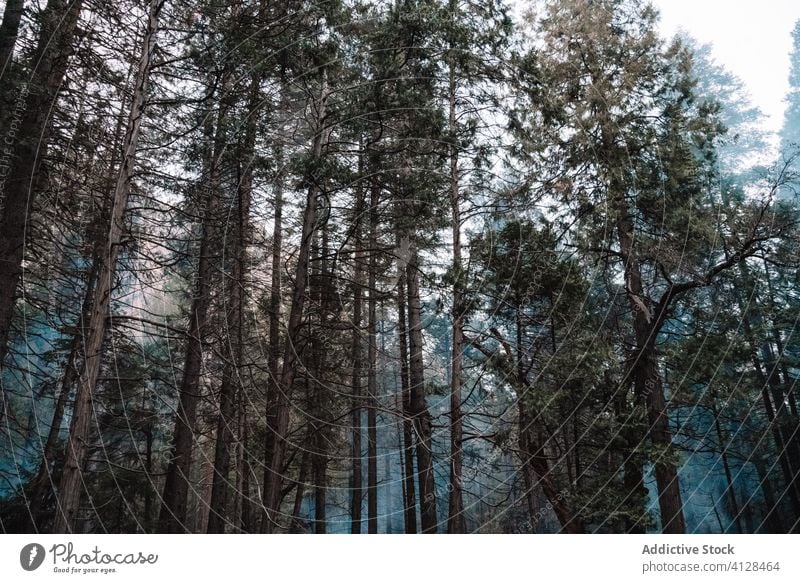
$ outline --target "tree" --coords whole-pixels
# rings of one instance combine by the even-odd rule
[[[26,226],[30,221],[29,211],[32,207],[36,196],[44,187],[42,165],[47,149],[51,106],[58,97],[67,68],[82,5],[82,1],[49,0],[42,17],[37,46],[32,61],[36,65],[32,72],[30,83],[20,89],[27,95],[26,104],[14,137],[13,156],[8,173],[4,176],[2,218],[0,222],[0,369],[6,358],[24,253]],[[8,14],[9,22],[6,45],[11,49],[11,37],[17,38],[11,20],[16,19],[14,3],[5,5],[4,25]],[[5,140],[9,138],[8,132],[4,130]]]
[[[125,218],[136,159],[140,131],[147,102],[149,78],[153,64],[159,14],[163,5],[163,0],[152,0],[149,6],[129,117],[123,147],[123,155],[112,197],[112,205],[108,230],[103,247],[103,254],[97,258],[100,263],[96,286],[92,291],[91,310],[89,320],[89,328],[85,341],[85,359],[76,394],[69,435],[65,465],[59,487],[58,513],[53,528],[55,533],[67,533],[72,532],[81,494],[81,474],[84,464],[91,418],[91,400],[96,389],[102,358],[103,341],[105,336],[114,275],[120,247],[125,231]]]
[[[267,480],[264,486],[265,507],[268,511],[267,532],[271,532],[277,524],[277,516],[281,499],[284,460],[286,455],[286,438],[289,422],[289,397],[296,372],[298,356],[297,348],[306,298],[306,287],[308,280],[311,245],[317,225],[317,203],[319,192],[319,182],[313,172],[322,159],[324,145],[328,137],[328,127],[326,123],[326,104],[329,92],[326,68],[322,65],[319,69],[319,91],[315,106],[315,124],[310,156],[312,165],[307,180],[307,194],[304,206],[300,247],[298,252],[292,296],[286,332],[285,347],[280,377],[280,391],[275,406],[274,442]]]
[[[781,140],[780,151],[786,157],[791,159],[792,153],[796,151],[800,142],[800,20],[795,26],[792,33],[793,45],[790,55],[789,90],[786,99],[786,107],[783,125],[780,136]],[[796,162],[790,168],[796,175]],[[791,184],[786,186],[793,188]]]
[[[647,436],[656,450],[654,462],[663,532],[685,532],[685,524],[674,448],[659,359],[658,338],[682,295],[711,284],[716,276],[762,250],[762,245],[777,234],[766,225],[771,201],[743,209],[739,231],[721,233],[725,245],[720,249],[712,238],[714,201],[708,187],[713,183],[714,140],[720,131],[712,110],[702,104],[695,106],[692,90],[690,56],[678,42],[664,49],[654,31],[655,11],[641,2],[614,1],[595,3],[577,1],[553,3],[542,23],[546,55],[541,64],[549,84],[545,98],[547,104],[538,114],[548,136],[570,136],[549,151],[581,171],[568,177],[563,173],[549,185],[555,198],[585,212],[580,240],[584,248],[614,261],[625,286],[623,293],[629,306],[631,345],[627,347],[627,371],[625,381],[633,385],[633,401],[647,412]],[[634,483],[641,484],[640,469],[625,465]],[[637,57],[641,53],[654,55],[645,64]],[[632,435],[634,446],[643,436]],[[594,169],[588,176],[586,164]]]

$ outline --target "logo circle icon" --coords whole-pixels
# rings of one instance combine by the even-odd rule
[[[46,555],[44,547],[37,543],[31,543],[24,546],[20,552],[20,563],[23,569],[27,571],[33,571],[40,567],[44,560]]]

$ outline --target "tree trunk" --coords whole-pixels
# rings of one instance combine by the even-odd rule
[[[520,449],[523,455],[523,473],[527,473],[531,490],[527,495],[532,495],[533,487],[540,486],[561,526],[560,532],[574,534],[583,532],[582,524],[568,506],[566,493],[557,486],[553,478],[547,453],[542,439],[536,435],[536,419],[542,418],[537,412],[529,410],[522,399],[518,399],[520,442]],[[517,384],[519,394],[525,394],[528,382],[526,376],[523,349],[524,331],[520,312],[518,310],[515,318],[516,348],[515,356]]]
[[[635,376],[639,394],[643,396],[647,407],[648,419],[650,426],[649,434],[652,444],[664,450],[654,462],[656,481],[658,488],[662,532],[666,534],[685,534],[685,523],[677,469],[674,462],[667,457],[673,450],[671,433],[668,422],[668,414],[663,392],[661,376],[658,368],[654,349],[649,349],[639,358],[645,358],[644,363],[640,362]]]
[[[43,12],[37,48],[32,61],[35,65],[29,84],[19,89],[27,98],[13,147],[13,159],[2,189],[4,193],[3,214],[0,224],[0,370],[4,366],[16,300],[17,287],[21,276],[26,231],[29,223],[29,214],[33,210],[36,196],[46,180],[41,171],[42,161],[46,156],[48,141],[47,131],[51,107],[57,98],[66,72],[82,1],[50,0]]]
[[[214,128],[208,127],[207,132],[213,135],[213,146],[207,165],[209,176],[202,203],[202,229],[194,294],[190,310],[182,378],[171,448],[172,455],[168,465],[159,519],[159,533],[182,533],[191,531],[186,524],[187,504],[197,410],[200,394],[200,376],[203,358],[203,345],[206,339],[208,314],[211,297],[211,281],[215,267],[212,258],[217,241],[217,210],[219,205],[222,157],[225,149],[224,127],[227,117],[228,104],[224,96],[227,87],[228,73],[223,71],[221,83],[223,98],[219,104]]]
[[[451,384],[450,389],[450,473],[447,533],[460,534],[465,532],[462,484],[463,458],[463,432],[461,406],[462,384],[463,323],[463,280],[461,252],[461,221],[458,164],[458,151],[455,145],[450,144],[450,163],[451,209],[453,262],[452,267],[453,284]],[[449,124],[451,133],[455,136],[457,131],[456,118],[456,82],[454,65],[451,58],[449,69]],[[451,0],[451,8],[456,4]]]
[[[761,533],[780,534],[786,532],[781,516],[781,514],[769,476],[763,460],[754,457],[753,463],[756,468],[766,507],[765,512],[765,518],[756,530],[756,533]],[[766,532],[761,528],[765,523],[768,529]]]
[[[80,374],[78,360],[81,356],[85,335],[85,327],[89,320],[94,291],[100,266],[99,261],[106,243],[105,236],[108,230],[108,215],[112,201],[111,199],[116,183],[116,161],[115,157],[110,160],[105,179],[106,194],[99,215],[95,218],[94,225],[87,234],[87,240],[94,239],[91,260],[91,265],[87,280],[84,299],[71,344],[61,384],[61,388],[54,411],[40,466],[35,478],[32,492],[30,514],[37,526],[41,522],[40,510],[48,491],[55,491],[55,485],[51,474],[66,406],[74,385]],[[117,152],[121,149],[125,128],[125,98],[123,97],[114,133],[112,152]]]
[[[274,203],[274,212],[271,269],[271,284],[269,306],[269,345],[267,351],[267,362],[269,373],[266,393],[266,430],[264,468],[264,485],[270,481],[270,468],[274,449],[276,421],[276,408],[280,391],[279,377],[281,293],[282,226],[283,190],[283,170],[284,160],[282,146],[276,147],[276,163],[278,168],[273,186],[275,198]],[[267,532],[269,521],[266,511],[262,516],[261,532]],[[266,510],[266,497],[263,504]],[[287,89],[283,88],[284,96]]]
[[[281,496],[282,474],[287,445],[286,441],[289,425],[289,417],[290,397],[294,380],[298,355],[296,351],[306,298],[306,287],[308,279],[310,250],[317,220],[317,202],[319,190],[315,177],[309,176],[307,194],[303,217],[303,225],[295,272],[295,280],[289,317],[278,393],[275,405],[274,430],[274,443],[264,487],[265,505],[267,512],[265,527],[261,529],[271,533],[278,524],[278,519]],[[317,161],[321,159],[324,145],[328,134],[325,109],[328,95],[327,72],[324,66],[321,71],[321,88],[316,110],[317,115],[315,133],[312,149],[312,157]]]
[[[249,417],[247,413],[247,402],[243,390],[239,398],[239,469],[241,476],[241,489],[240,518],[239,523],[241,532],[252,533],[256,532],[254,521],[254,513],[251,495],[251,482],[252,470],[250,452],[249,425]]]
[[[328,263],[329,250],[328,221],[329,208],[325,208],[319,231],[321,243],[317,261],[319,267],[312,270],[311,295],[316,308],[318,330],[314,331],[314,319],[309,317],[309,334],[313,359],[310,368],[313,373],[309,381],[312,387],[310,408],[311,416],[310,422],[313,429],[312,481],[314,486],[315,514],[314,533],[323,535],[327,529],[327,472],[330,423],[328,419],[330,406],[325,380],[327,367],[326,335],[331,309],[330,269]]]
[[[76,331],[71,343],[70,350],[65,367],[60,390],[53,413],[53,417],[43,451],[41,463],[34,479],[30,500],[30,513],[33,521],[39,528],[42,517],[41,511],[45,498],[49,492],[55,490],[55,485],[52,472],[66,405],[75,382],[80,377],[78,361],[85,337],[82,329],[91,316],[91,304],[94,294],[94,289],[100,265],[99,260],[103,245],[96,246],[96,251],[92,259],[92,264],[86,286],[86,292],[79,320],[76,324]]]
[[[650,426],[648,434],[653,445],[661,450],[659,457],[654,463],[661,518],[662,532],[666,534],[685,534],[685,524],[676,463],[669,457],[673,450],[671,431],[669,427],[667,406],[664,398],[662,381],[658,366],[655,345],[656,331],[650,325],[652,318],[643,287],[640,267],[634,247],[634,226],[623,194],[624,188],[612,184],[614,210],[617,216],[616,227],[620,250],[625,262],[625,282],[626,294],[633,313],[633,323],[636,342],[636,351],[632,369],[636,399],[644,404]]]
[[[1,80],[11,65],[11,61],[18,36],[19,29],[23,10],[23,0],[7,0],[6,5],[4,9],[2,22],[0,25],[0,78]],[[9,81],[4,80],[6,84]]]
[[[101,260],[85,345],[85,361],[82,374],[78,385],[67,447],[65,464],[59,488],[58,510],[53,527],[53,533],[72,533],[80,501],[83,464],[85,460],[92,412],[92,400],[96,387],[102,359],[102,351],[110,305],[112,282],[119,250],[125,229],[124,223],[142,120],[146,104],[149,76],[151,68],[159,15],[164,0],[153,0],[150,5],[146,32],[142,44],[142,50],[134,89],[125,142],[124,152],[113,197],[113,203],[104,253]]]
[[[775,316],[776,311],[775,292],[772,279],[772,272],[768,262],[765,257],[763,260],[768,293],[770,310],[772,314],[770,321],[770,329],[777,353],[784,390],[788,402],[795,426],[798,424],[798,409],[795,394],[795,383],[793,382],[789,373],[784,345],[779,324]],[[793,440],[798,444],[797,447],[800,448],[800,432],[796,428],[793,432]],[[746,269],[746,263],[741,265]]]
[[[414,475],[414,463],[415,449],[412,428],[411,397],[409,375],[406,317],[405,270],[399,269],[397,297],[398,311],[398,327],[400,371],[403,411],[403,441],[404,469],[404,511],[405,533],[412,534],[417,534],[417,517]]]
[[[356,189],[356,197],[354,215],[354,261],[353,302],[353,332],[351,349],[352,373],[352,415],[351,419],[352,433],[351,465],[352,469],[350,489],[351,493],[350,507],[351,521],[351,534],[361,534],[361,512],[363,495],[362,458],[362,429],[361,425],[362,407],[362,391],[361,386],[362,376],[362,309],[363,249],[361,227],[362,215],[364,211],[364,194],[363,185],[359,184]],[[359,156],[359,174],[363,176],[363,156]]]
[[[714,416],[714,420],[715,430],[720,447],[724,473],[726,478],[727,486],[726,490],[728,495],[729,501],[734,518],[734,522],[738,533],[743,534],[741,519],[741,514],[738,501],[736,495],[735,487],[730,466],[727,452],[728,448],[728,440],[723,431],[719,418],[720,414],[716,407],[716,403],[712,401],[711,411]]]
[[[367,425],[368,442],[367,447],[367,482],[368,534],[374,534],[378,533],[378,492],[377,483],[378,479],[377,460],[377,420],[376,409],[377,387],[377,356],[376,279],[377,237],[378,219],[377,210],[379,202],[380,185],[376,183],[371,189],[369,215],[369,247],[368,284],[368,313],[367,334],[368,340]],[[372,172],[378,172],[374,167]]]
[[[800,485],[797,480],[797,476],[792,470],[786,441],[776,415],[770,394],[770,383],[763,369],[762,364],[759,359],[757,349],[758,343],[752,328],[749,315],[746,310],[738,290],[735,293],[740,310],[743,315],[742,322],[745,338],[749,344],[751,361],[755,372],[757,381],[760,385],[761,397],[778,454],[778,460],[786,485],[785,489],[779,499],[778,504],[787,496],[796,517],[800,517]],[[742,271],[747,279],[746,269]]]
[[[403,246],[409,245],[409,257],[406,269],[406,282],[408,298],[408,320],[410,352],[410,407],[416,433],[418,437],[416,451],[419,476],[419,489],[421,508],[422,533],[436,533],[438,521],[436,507],[436,498],[433,465],[432,438],[432,420],[426,404],[421,313],[417,251],[413,244],[406,242]]]
[[[144,534],[148,534],[152,532],[153,509],[153,497],[154,491],[152,483],[153,469],[153,449],[154,439],[153,424],[149,423],[145,430],[145,469],[146,473],[149,478],[149,482],[146,486],[144,497],[144,518],[142,526]]]
[[[239,169],[243,163],[245,168],[239,171],[239,178],[237,186],[237,221],[235,236],[233,264],[229,281],[228,296],[230,300],[230,309],[226,311],[227,335],[224,339],[223,351],[227,353],[220,392],[220,408],[217,425],[217,437],[215,451],[214,473],[207,533],[224,533],[226,521],[225,517],[229,496],[230,451],[233,438],[233,420],[236,396],[242,390],[241,381],[244,369],[243,354],[244,309],[246,298],[246,255],[249,238],[253,175],[252,168],[258,118],[259,92],[261,81],[261,74],[255,74],[251,79],[248,98],[247,119],[244,141],[238,155]]]
[[[291,533],[299,533],[305,530],[301,519],[302,507],[302,503],[304,498],[307,475],[309,470],[310,462],[310,456],[307,450],[304,450],[301,456],[300,468],[298,480],[296,486],[295,498],[293,506],[292,516],[289,531]],[[310,440],[310,431],[307,437]]]
[[[20,115],[21,109],[27,105],[27,95],[25,85],[21,83],[22,79],[15,79],[10,73],[13,68],[13,55],[19,32],[24,6],[23,0],[6,0],[2,21],[0,25],[0,142],[3,146],[1,159],[3,163],[3,168],[7,168],[12,151],[5,142],[13,118]],[[4,181],[0,179],[0,214],[2,212],[5,195]],[[9,137],[12,145],[15,140],[13,135]],[[2,419],[2,411],[0,411],[0,419]],[[16,98],[15,93],[19,91]]]
[[[34,481],[34,487],[31,496],[31,515],[37,525],[42,517],[39,514],[48,490],[55,491],[55,487],[51,473],[66,406],[74,385],[80,374],[78,362],[81,356],[85,337],[85,328],[90,318],[91,304],[100,266],[99,260],[106,244],[106,235],[108,231],[108,215],[111,209],[112,197],[116,183],[116,156],[112,155],[104,181],[105,194],[101,209],[87,230],[86,241],[93,241],[90,271],[87,278],[84,299],[75,327],[75,333],[72,339],[59,394],[54,411],[40,466]],[[126,128],[126,120],[125,116],[126,100],[123,95],[114,132],[111,150],[112,154],[120,152]]]
[[[543,446],[536,437],[532,428],[533,422],[526,413],[521,411],[520,415],[521,429],[521,449],[524,453],[523,472],[530,472],[531,487],[540,486],[561,527],[559,532],[569,534],[576,534],[584,532],[581,524],[567,505],[565,493],[559,490],[553,479],[548,459]]]

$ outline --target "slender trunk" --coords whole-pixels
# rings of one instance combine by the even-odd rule
[[[792,472],[787,445],[777,418],[770,394],[770,383],[763,369],[762,364],[758,357],[757,348],[758,344],[750,322],[750,316],[745,309],[738,289],[735,293],[740,310],[743,315],[742,322],[745,338],[749,344],[751,361],[756,375],[756,379],[760,386],[762,400],[770,429],[772,433],[778,455],[779,464],[785,481],[786,487],[778,503],[788,497],[796,517],[800,516],[800,485],[797,480],[797,475]]]
[[[227,336],[223,342],[227,353],[220,392],[220,408],[217,424],[217,435],[211,500],[207,533],[223,533],[226,522],[225,517],[229,496],[229,477],[233,419],[236,393],[241,391],[241,379],[244,368],[243,357],[243,344],[244,312],[246,289],[246,257],[250,226],[250,212],[253,178],[252,166],[258,118],[257,111],[259,103],[260,74],[255,74],[251,79],[249,91],[247,115],[248,121],[242,146],[239,152],[239,179],[237,185],[237,219],[232,268],[230,276],[228,293],[230,308],[226,313]]]
[[[436,533],[438,518],[437,518],[432,445],[432,420],[426,404],[425,393],[422,328],[417,251],[410,242],[406,275],[410,360],[410,408],[417,436],[417,445],[416,450],[419,475],[419,490],[421,506],[422,533]]]
[[[796,482],[800,473],[800,436],[798,432],[798,425],[788,409],[789,398],[779,377],[778,370],[779,366],[776,360],[772,345],[766,340],[761,347],[761,351],[763,366],[763,371],[775,409],[774,413],[776,422],[786,446],[786,456],[790,471],[796,484],[795,489],[800,498],[800,483]]]
[[[734,517],[734,521],[738,533],[743,534],[740,509],[736,494],[735,488],[727,452],[728,448],[728,440],[723,431],[719,418],[719,412],[714,401],[712,399],[711,411],[714,416],[714,420],[715,430],[719,444],[721,448],[721,457],[723,464],[723,468],[727,484],[726,490],[728,495],[731,512]]]
[[[538,485],[547,499],[561,526],[560,533],[575,534],[583,532],[582,524],[576,518],[566,503],[564,492],[560,491],[553,479],[552,472],[544,447],[533,430],[533,421],[529,415],[523,411],[523,406],[520,402],[521,448],[525,457],[523,463],[523,472],[529,472],[528,480],[532,488]]]
[[[310,464],[310,455],[305,449],[301,455],[300,468],[293,507],[291,522],[289,532],[292,533],[299,533],[304,530],[303,526],[303,522],[301,518],[302,508],[302,503],[304,498],[306,482]]]
[[[239,405],[239,397],[237,394],[235,410],[236,408],[236,432],[234,437],[235,441],[232,448],[234,483],[231,524],[234,532],[242,533],[243,474],[242,469],[242,443],[241,439],[242,411]]]
[[[144,503],[144,509],[143,532],[147,534],[151,533],[152,529],[153,511],[153,495],[152,478],[150,478],[150,482],[145,486]],[[152,477],[153,462],[153,449],[154,439],[153,424],[149,423],[145,430],[145,469],[147,476]]]
[[[781,512],[775,496],[770,477],[767,471],[765,462],[761,459],[755,458],[753,462],[759,477],[759,481],[764,498],[765,506],[765,518],[756,530],[757,534],[765,532],[761,527],[765,524],[767,527],[767,533],[778,534],[786,532],[781,516]]]
[[[362,429],[361,425],[362,407],[361,401],[362,395],[361,383],[362,379],[362,344],[361,340],[362,328],[362,305],[363,249],[361,230],[362,215],[364,211],[364,195],[363,186],[359,185],[356,190],[356,196],[354,216],[354,260],[353,305],[353,332],[351,349],[352,373],[352,438],[351,461],[352,472],[350,485],[351,493],[350,509],[351,519],[351,534],[361,534],[361,511],[363,495],[362,474]],[[363,176],[363,156],[359,156],[359,174]]]
[[[269,377],[267,382],[266,407],[266,420],[267,426],[265,444],[264,471],[264,485],[270,481],[270,467],[274,449],[276,421],[276,408],[280,391],[279,377],[281,294],[282,227],[283,189],[283,166],[284,162],[282,148],[278,146],[276,153],[276,162],[278,169],[274,185],[274,212],[271,269],[271,284],[269,306],[269,344],[267,352],[267,362]],[[266,512],[262,518],[261,527],[262,532],[266,532],[269,521]],[[263,505],[266,510],[266,497]]]
[[[777,420],[774,407],[769,392],[768,384],[759,361],[753,355],[753,362],[761,387],[761,394],[764,407],[778,454],[779,462],[786,486],[782,498],[788,495],[795,517],[800,517],[800,494],[798,494],[798,486],[797,477],[792,471],[791,464],[789,458],[787,444]]]
[[[183,371],[171,448],[172,455],[168,465],[159,518],[159,533],[178,533],[191,532],[186,523],[187,501],[192,461],[192,452],[198,404],[200,397],[200,377],[203,359],[203,347],[206,338],[208,314],[211,298],[211,281],[215,267],[212,258],[217,241],[217,210],[219,205],[222,157],[225,148],[224,129],[228,105],[225,101],[220,101],[214,127],[206,130],[213,138],[212,150],[207,165],[209,176],[202,202],[202,228],[195,286],[189,317]],[[225,92],[228,75],[224,72],[221,84]]]
[[[228,507],[230,484],[229,479],[231,455],[231,446],[233,439],[233,418],[235,411],[235,396],[241,381],[242,367],[242,333],[244,246],[241,235],[237,235],[236,256],[229,281],[230,310],[226,311],[227,337],[223,340],[227,355],[223,373],[219,397],[219,412],[217,420],[214,466],[207,533],[224,533],[226,524],[230,522],[226,517]],[[244,223],[240,188],[239,196],[240,200],[240,227]]]
[[[780,465],[787,485],[781,499],[788,495],[792,505],[796,520],[800,521],[800,437],[796,417],[787,410],[787,406],[796,408],[793,398],[793,383],[782,383],[778,374],[779,366],[774,354],[772,346],[768,339],[761,339],[760,344],[761,361],[759,361],[756,341],[748,315],[745,328],[751,347],[751,354],[758,378],[762,384],[762,397],[779,454]],[[765,316],[758,302],[754,300],[750,312],[757,322],[766,328],[775,340],[780,362],[784,362],[782,342],[776,324]],[[776,309],[771,271],[766,260],[764,264],[768,306],[773,315]],[[739,264],[743,276],[748,284],[752,285],[754,281],[746,261]],[[793,521],[792,533],[800,529],[800,524]],[[783,367],[784,380],[788,378],[788,371]],[[743,304],[739,298],[740,309]]]
[[[542,490],[561,525],[560,532],[573,534],[583,532],[582,524],[568,506],[565,492],[559,489],[553,478],[547,453],[542,438],[537,436],[536,425],[536,419],[542,418],[539,414],[527,407],[523,400],[519,398],[518,402],[520,433],[520,449],[523,453],[523,473],[527,473],[531,489],[527,495],[532,495],[533,487],[538,485]],[[520,394],[525,394],[527,383],[523,350],[524,330],[520,312],[517,311],[515,326],[516,342],[516,376]]]
[[[319,188],[314,177],[308,176],[309,183],[304,211],[300,247],[298,251],[295,272],[295,280],[289,317],[278,393],[275,405],[274,432],[274,441],[270,463],[264,486],[265,506],[268,513],[264,531],[272,532],[278,524],[278,519],[281,494],[282,474],[287,445],[286,440],[289,424],[290,397],[294,380],[298,355],[296,350],[306,301],[306,288],[308,276],[310,249],[317,221],[317,203]],[[316,160],[320,160],[327,135],[325,107],[328,95],[327,72],[323,67],[321,73],[321,88],[316,110],[316,129],[312,149],[312,157]]]
[[[461,406],[462,384],[463,323],[463,281],[461,251],[461,223],[458,166],[458,151],[452,143],[450,149],[450,161],[451,209],[453,262],[452,269],[454,281],[453,285],[451,382],[450,393],[450,474],[447,532],[451,534],[460,534],[465,532],[462,484],[463,452],[463,431]],[[454,65],[451,58],[449,70],[449,122],[451,133],[456,134],[456,82]],[[456,4],[451,0],[451,8]]]
[[[49,113],[59,94],[65,76],[83,0],[49,0],[43,13],[37,47],[32,62],[34,66],[30,83],[19,88],[20,98],[25,106],[13,146],[7,143],[9,135],[5,137],[7,149],[12,150],[12,159],[9,171],[0,187],[4,194],[3,213],[0,223],[0,370],[4,366],[16,300],[17,287],[21,276],[26,231],[38,192],[42,190],[46,179],[42,171],[42,160],[46,157],[48,142]]]
[[[274,450],[276,421],[276,409],[280,392],[280,339],[282,252],[282,219],[285,172],[285,160],[283,143],[279,141],[274,148],[276,170],[272,186],[274,195],[273,206],[274,211],[271,256],[270,292],[268,313],[269,321],[269,341],[267,351],[267,359],[268,377],[266,386],[265,411],[266,427],[265,438],[263,483],[265,487],[270,480],[270,467]],[[289,91],[284,67],[281,72],[280,100],[278,111],[289,112]],[[260,533],[269,531],[269,518],[267,508],[266,492],[262,491],[262,505],[263,511],[260,524]]]
[[[409,377],[406,314],[405,272],[402,268],[399,273],[397,302],[398,306],[398,327],[400,371],[403,411],[403,441],[405,498],[404,505],[405,533],[412,534],[417,534],[417,517],[414,475],[414,463],[415,449],[412,428],[411,395]]]
[[[377,212],[379,201],[380,186],[376,183],[371,189],[369,209],[369,247],[368,284],[368,315],[367,332],[368,340],[367,359],[368,365],[367,396],[367,461],[368,533],[373,534],[378,533],[377,442],[377,417],[376,413],[377,383],[377,359],[376,298],[377,292],[376,288],[377,230],[378,217]]]
[[[616,229],[621,253],[625,260],[625,284],[626,292],[633,315],[633,323],[636,342],[636,353],[632,371],[636,397],[646,408],[649,425],[648,434],[652,443],[660,452],[654,464],[661,518],[662,532],[666,534],[685,534],[685,521],[676,465],[669,455],[673,448],[666,402],[664,398],[662,378],[658,366],[655,344],[656,331],[650,325],[651,317],[642,282],[641,270],[634,247],[634,226],[623,195],[624,189],[618,185],[613,185],[614,196],[613,203],[617,218]]]
[[[314,463],[314,485],[315,507],[315,526],[314,530],[315,534],[325,534],[327,526],[326,511],[326,476],[324,466],[318,458]]]
[[[315,503],[315,534],[325,534],[327,527],[327,477],[329,430],[328,411],[330,407],[325,381],[327,362],[327,352],[325,348],[327,326],[331,312],[330,300],[332,292],[330,288],[330,269],[327,260],[329,253],[328,219],[326,215],[321,221],[320,231],[321,247],[318,262],[320,267],[313,270],[312,295],[316,307],[318,331],[313,330],[314,319],[309,318],[309,329],[313,358],[313,374],[310,380],[312,388],[311,417],[310,422],[314,428],[312,468]],[[323,212],[327,215],[331,209],[325,208]]]
[[[314,488],[315,512],[315,525],[314,532],[317,534],[325,534],[327,527],[327,519],[326,515],[327,505],[327,487],[326,476],[327,460],[325,455],[320,452],[320,448],[324,447],[323,443],[324,439],[318,438],[315,447],[315,451],[312,464]]]
[[[239,425],[240,438],[239,449],[239,464],[241,476],[241,490],[240,519],[239,523],[241,531],[245,533],[255,533],[254,512],[251,494],[251,480],[252,470],[250,454],[249,423],[247,411],[247,401],[242,390],[239,400],[240,418]]]
[[[791,414],[794,419],[795,426],[798,421],[798,411],[795,393],[795,384],[789,374],[785,350],[780,328],[776,319],[775,291],[773,286],[772,273],[768,262],[765,257],[764,262],[765,277],[769,295],[769,302],[771,311],[773,315],[770,324],[771,334],[776,348],[784,390],[790,409]],[[793,440],[799,445],[796,447],[800,448],[800,431],[797,431],[795,427]],[[742,264],[742,268],[746,269],[746,264]]]
[[[309,532],[308,524],[303,517],[303,502],[309,473],[311,469],[311,455],[308,448],[304,448],[300,455],[300,459],[298,476],[295,486],[295,494],[289,527],[289,534],[295,534],[305,532]],[[309,424],[305,433],[302,443],[311,443],[313,440],[313,430],[310,424]]]
[[[47,493],[55,490],[52,471],[58,444],[66,405],[75,382],[79,376],[78,361],[84,340],[83,328],[89,320],[95,284],[99,270],[99,260],[102,244],[96,246],[96,250],[92,258],[92,264],[86,286],[86,293],[65,367],[59,395],[56,401],[52,420],[43,450],[42,459],[33,483],[30,500],[30,513],[33,521],[39,527],[42,519],[41,510]]]
[[[110,304],[112,283],[118,254],[125,228],[124,222],[135,162],[140,130],[145,107],[159,14],[164,0],[152,0],[149,9],[147,28],[142,44],[142,50],[136,79],[125,141],[124,153],[113,197],[113,203],[105,249],[101,260],[85,345],[85,362],[78,385],[67,447],[65,464],[59,488],[58,510],[52,530],[56,533],[72,533],[80,501],[83,464],[85,460],[92,412],[92,401],[96,387],[102,359],[102,346],[105,335]]]
[[[780,363],[781,375],[785,393],[789,406],[790,413],[794,419],[795,427],[799,419],[798,415],[798,409],[795,394],[795,383],[789,373],[783,340],[782,341],[781,332],[773,320],[771,327],[773,339],[775,343],[778,356]],[[794,439],[800,444],[800,431],[794,430]]]

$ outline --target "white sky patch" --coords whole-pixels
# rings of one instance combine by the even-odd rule
[[[800,0],[773,0],[757,2],[753,0],[651,0],[661,13],[661,27],[665,36],[670,37],[679,29],[683,29],[702,43],[713,44],[713,54],[720,64],[742,79],[750,90],[754,104],[760,107],[768,117],[765,129],[778,133],[782,125],[785,106],[784,99],[788,89],[789,55],[791,48],[791,32],[795,23],[800,17]]]

